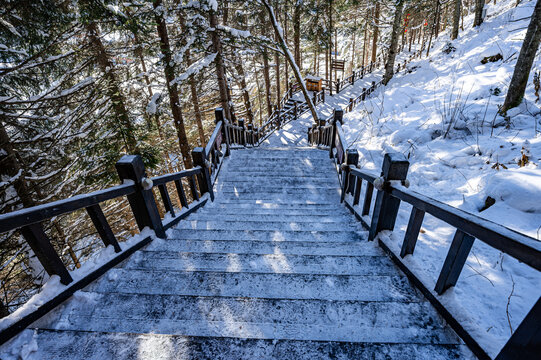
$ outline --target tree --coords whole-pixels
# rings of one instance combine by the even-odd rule
[[[527,31],[514,71],[513,75],[501,112],[504,113],[511,108],[518,106],[523,99],[529,76],[537,50],[538,50],[541,38],[541,0],[537,0]]]
[[[453,22],[453,25],[451,33],[451,40],[454,40],[458,38],[459,28],[460,18],[462,6],[462,1],[460,0],[454,0]]]
[[[267,10],[273,27],[277,36],[279,42],[278,44],[281,48],[290,64],[293,69],[296,80],[299,83],[306,102],[308,105],[312,115],[314,121],[316,121],[318,118],[317,112],[313,103],[310,97],[306,88],[304,80],[300,72],[299,68],[295,62],[294,58],[289,49],[284,39],[283,34],[283,30],[278,23],[272,7],[266,0],[262,0],[263,4]]]
[[[404,0],[397,0],[395,7],[395,11],[393,24],[391,38],[391,42],[385,67],[385,73],[383,79],[383,84],[386,85],[390,81],[394,74],[394,65],[397,52],[398,43],[398,39],[401,27],[401,23],[402,13],[404,5]]]
[[[160,40],[160,47],[163,58],[164,70],[164,74],[166,81],[166,86],[168,90],[171,109],[182,155],[184,167],[188,169],[193,167],[190,151],[185,129],[177,83],[175,81],[175,72],[172,57],[172,53],[163,12],[162,0],[154,0],[153,5],[155,13],[155,21],[157,26],[157,30]]]
[[[481,25],[483,21],[483,11],[485,3],[485,0],[474,0],[475,2],[475,13],[474,18],[473,27],[476,27]]]

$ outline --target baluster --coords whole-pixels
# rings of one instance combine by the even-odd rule
[[[174,181],[177,191],[181,204],[183,208],[189,208],[183,185],[181,179],[179,179]]]
[[[398,210],[400,204],[400,200],[392,196],[383,189],[378,189],[369,235],[369,240],[373,240],[378,233],[383,230],[393,230],[395,223]],[[401,153],[386,153],[384,159],[382,169],[382,175],[385,182],[386,183],[391,180],[405,180],[408,172],[409,164],[408,160]]]
[[[208,192],[212,201],[214,201],[214,195],[212,186],[212,182],[210,176],[207,165],[207,160],[205,154],[205,149],[201,147],[197,147],[192,150],[192,154],[193,162],[195,166],[199,166],[203,169],[199,175],[198,173],[198,181],[201,194],[207,193]],[[190,186],[194,195],[194,199],[199,200],[195,186],[195,181],[194,176],[190,176]]]
[[[221,128],[222,135],[225,140],[226,145],[226,149],[225,156],[229,156],[230,154],[230,142],[231,144],[228,128],[227,129],[228,122],[225,118],[224,114],[224,110],[221,108],[216,108],[215,111],[215,123],[218,124],[221,120],[222,122],[222,130]]]
[[[410,216],[407,229],[405,235],[401,250],[400,256],[403,258],[409,254],[413,254],[414,250],[425,214],[424,210],[420,210],[413,206]]]
[[[188,177],[188,180],[191,193],[194,200],[195,201],[199,201],[199,195],[197,189],[197,187],[194,174]]]
[[[142,230],[146,227],[153,229],[159,238],[166,238],[165,231],[159,215],[154,196],[150,179],[146,179],[146,174],[142,159],[140,155],[125,155],[115,164],[119,177],[121,181],[130,180],[136,184],[136,192],[127,196],[130,205],[139,229]]]
[[[363,204],[362,215],[363,216],[368,215],[370,211],[370,207],[371,205],[374,187],[372,183],[368,182],[364,200]]]
[[[162,200],[164,204],[165,210],[170,213],[173,218],[175,215],[174,209],[172,204],[170,198],[166,184],[159,184],[158,187]]]
[[[62,284],[66,285],[72,282],[73,280],[71,276],[53,247],[48,237],[45,233],[40,223],[36,223],[25,226],[19,230],[30,247],[33,251],[45,270],[50,276],[54,275],[58,275]]]
[[[360,197],[362,186],[362,178],[358,177],[356,179],[356,183],[354,196],[353,205],[355,206],[359,204]]]
[[[435,287],[435,291],[440,295],[444,293],[449,288],[455,285],[467,259],[469,253],[473,245],[475,238],[470,235],[465,233],[459,229],[457,229],[454,236],[453,240]]]
[[[366,95],[366,93],[367,89],[365,88],[363,88],[361,95],[362,102],[363,101],[365,101]]]
[[[351,179],[350,169],[350,165],[357,166],[359,157],[359,152],[355,149],[346,149],[346,165],[347,165],[345,169],[342,173],[342,183],[341,202],[343,202],[345,198],[346,193],[353,193],[353,185]]]
[[[86,210],[103,242],[106,247],[112,245],[116,253],[122,251],[115,236],[111,229],[103,212],[99,204],[95,204],[86,208]]]

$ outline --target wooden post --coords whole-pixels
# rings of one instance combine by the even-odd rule
[[[340,80],[339,78],[337,79],[335,85],[336,83],[336,93],[338,94],[340,91]]]
[[[139,229],[142,230],[146,227],[148,227],[155,231],[156,235],[160,238],[165,238],[166,236],[158,211],[151,186],[148,190],[143,187],[142,181],[146,176],[144,165],[140,155],[125,155],[115,164],[119,177],[121,181],[130,180],[134,182],[137,188],[136,192],[127,196],[130,205]]]
[[[251,124],[247,124],[247,131],[249,135],[249,138],[248,143],[253,146],[254,144],[254,140],[253,125]]]
[[[244,119],[239,119],[238,122],[238,126],[242,129],[240,133],[240,145],[246,146],[245,128]]]
[[[354,99],[352,98],[350,98],[349,101],[349,105],[348,107],[350,113],[353,109],[353,103]]]
[[[539,357],[541,346],[541,297],[540,297],[515,331],[511,337],[500,351],[495,360],[509,360],[513,359],[530,360],[540,359]]]
[[[208,192],[212,201],[214,201],[214,196],[211,179],[210,178],[209,170],[206,164],[207,162],[207,157],[205,153],[205,149],[201,147],[197,147],[192,150],[192,156],[193,162],[195,166],[201,166],[202,172],[198,176],[198,181],[201,195]]]
[[[35,224],[28,225],[20,229],[21,233],[30,247],[33,251],[45,270],[50,276],[54,275],[58,275],[62,284],[66,285],[72,282],[73,280],[71,276],[50,242],[50,240],[45,233],[40,223],[33,223]]]
[[[322,102],[325,103],[325,87],[322,87]]]
[[[464,266],[468,255],[473,245],[475,238],[470,235],[465,233],[459,229],[456,230],[453,240],[435,287],[435,291],[440,295],[444,293],[449,288],[455,285]]]
[[[215,111],[215,122],[216,124],[221,121],[222,121],[223,126],[222,127],[222,135],[225,140],[226,145],[226,149],[225,156],[229,156],[230,154],[230,142],[229,133],[226,126],[228,123],[224,116],[224,112],[223,108],[216,108]]]
[[[350,172],[350,165],[357,166],[359,158],[359,152],[355,149],[346,149],[346,165],[347,165],[345,169],[342,173],[342,181],[341,202],[344,201],[346,193],[353,193],[353,183],[350,178],[351,177]]]
[[[363,88],[361,95],[362,102],[363,101],[365,101],[366,95],[366,88]]]
[[[296,121],[298,118],[298,106],[296,100],[294,103],[294,117]]]
[[[369,234],[369,241],[373,240],[378,233],[383,230],[393,230],[395,223],[400,203],[400,200],[391,196],[391,195],[384,190],[388,185],[388,181],[393,180],[405,180],[406,178],[409,166],[409,162],[402,153],[387,153],[384,158],[381,175],[384,180],[384,189],[378,190]]]

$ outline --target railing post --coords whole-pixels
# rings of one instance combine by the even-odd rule
[[[325,119],[318,119],[318,145],[322,145],[323,143],[323,131],[326,121]]]
[[[363,87],[362,94],[361,92],[361,97],[362,101],[365,101],[366,95],[366,88]]]
[[[294,103],[294,117],[296,121],[298,118],[298,106],[296,100]]]
[[[343,119],[343,111],[340,107],[336,107],[334,110],[333,118],[332,123],[332,130],[330,142],[330,146],[329,155],[332,160],[333,156],[333,150],[335,146],[335,141],[337,130],[337,124],[338,122],[342,123]]]
[[[346,149],[346,166],[342,174],[342,181],[341,202],[343,202],[347,193],[353,192],[353,183],[350,178],[351,174],[350,165],[358,166],[359,154],[356,149]]]
[[[495,360],[510,360],[514,359],[529,360],[539,359],[539,357],[541,346],[541,297],[540,297],[504,346],[500,351]]]
[[[349,101],[348,111],[351,112],[353,109],[353,103],[354,99],[352,98],[350,98]]]
[[[207,154],[205,154],[205,149],[201,147],[197,147],[192,150],[192,157],[194,165],[202,167],[202,172],[198,176],[198,181],[201,195],[208,192],[212,201],[214,201],[214,195],[208,167],[207,166]]]
[[[119,177],[121,181],[130,180],[134,182],[136,186],[136,192],[127,196],[129,202],[139,229],[142,230],[146,227],[148,227],[155,231],[156,235],[160,238],[165,238],[166,236],[158,211],[152,190],[152,185],[148,186],[149,179],[146,178],[145,168],[142,159],[140,155],[125,155],[115,164]],[[147,181],[143,184],[143,179]]]
[[[228,123],[224,116],[224,112],[223,108],[216,108],[215,111],[215,122],[217,125],[221,120],[223,125],[222,128],[222,135],[225,140],[226,145],[226,149],[225,156],[229,156],[230,154],[230,143],[229,132],[226,125],[228,124]]]
[[[400,200],[391,196],[385,189],[389,186],[388,182],[391,180],[405,180],[408,172],[409,162],[402,153],[386,153],[384,159],[382,169],[382,175],[384,182],[383,189],[378,189],[369,234],[369,240],[373,240],[378,233],[383,230],[393,230],[395,223],[400,203]]]
[[[340,91],[340,79],[338,78],[335,83],[336,85],[336,93],[338,94]]]
[[[241,145],[246,146],[246,142],[245,129],[244,119],[239,119],[238,122],[238,126],[242,129],[240,133],[240,138],[241,136],[240,143]]]
[[[45,233],[40,223],[36,223],[25,226],[19,230],[47,273],[51,276],[54,275],[58,275],[62,284],[66,285],[72,282],[73,280],[61,259],[50,242],[50,240]]]
[[[473,245],[475,238],[470,235],[465,233],[457,228],[452,243],[445,260],[434,290],[440,295],[444,293],[449,288],[455,285],[462,270],[465,264],[466,260]]]
[[[253,125],[251,124],[247,124],[246,127],[247,127],[247,131],[249,135],[249,138],[248,143],[253,146],[254,144],[254,140]]]
[[[322,102],[325,103],[325,87],[322,87],[322,93],[321,91],[322,97]]]

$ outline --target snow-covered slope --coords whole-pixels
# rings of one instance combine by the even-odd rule
[[[436,41],[430,55],[407,65],[410,73],[400,72],[385,88],[381,88],[372,98],[345,116],[344,130],[350,144],[359,150],[361,167],[379,172],[384,152],[402,152],[409,158],[411,165],[408,177],[414,190],[519,231],[537,239],[541,239],[541,135],[540,103],[534,104],[533,70],[525,93],[525,101],[519,108],[511,110],[509,126],[496,112],[504,99],[535,1],[524,1],[515,9],[516,1],[504,1],[487,5],[488,16],[480,28],[472,29],[472,16],[464,20],[465,29],[451,45],[456,49],[449,52],[449,35],[445,31]],[[456,287],[443,296],[444,300],[490,354],[495,355],[541,294],[541,277],[539,273],[477,241]],[[453,229],[429,216],[425,221],[415,254],[406,260],[432,289],[451,241]],[[398,229],[405,229],[410,209],[405,205],[400,217]],[[481,59],[501,52],[504,61],[482,64]],[[521,151],[527,154],[529,162],[525,167],[518,167]],[[395,231],[393,246],[400,246],[403,232]],[[488,197],[495,200],[495,204],[480,213]],[[539,54],[534,64],[534,69],[541,69],[541,62]]]

